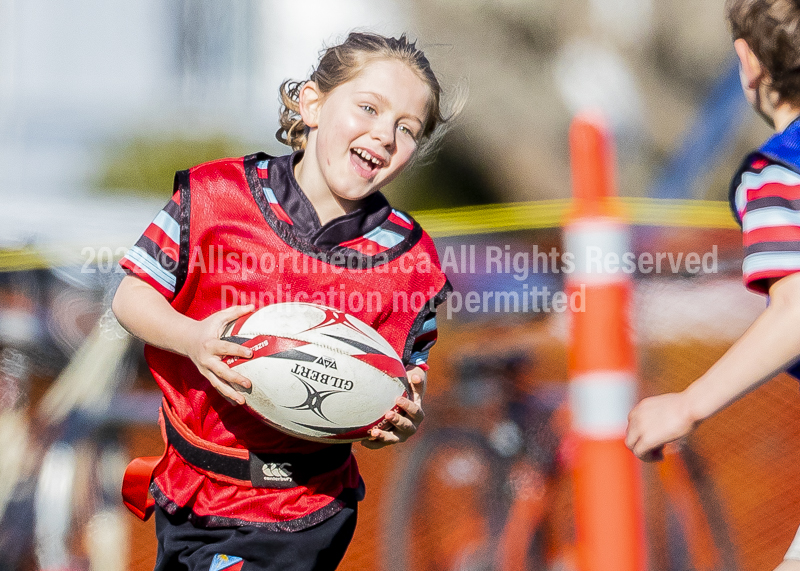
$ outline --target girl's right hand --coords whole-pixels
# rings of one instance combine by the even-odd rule
[[[220,339],[226,325],[230,322],[255,310],[253,305],[246,306],[234,306],[217,312],[202,320],[197,322],[189,329],[185,344],[185,354],[191,359],[202,375],[206,377],[214,388],[230,403],[234,405],[245,404],[245,398],[241,391],[249,391],[252,382],[226,365],[222,358],[229,356],[251,358],[253,353],[251,349],[238,344]]]

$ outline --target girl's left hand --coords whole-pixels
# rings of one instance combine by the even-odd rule
[[[664,445],[684,437],[697,426],[698,422],[691,416],[689,399],[686,392],[679,393],[668,393],[644,399],[629,413],[626,436],[626,446],[640,459],[648,462],[661,461],[664,456]]]
[[[387,412],[385,417],[393,426],[390,431],[373,428],[369,439],[362,441],[363,446],[370,449],[378,449],[390,445],[405,441],[416,432],[425,416],[421,405],[427,382],[427,373],[417,366],[406,373],[413,392],[412,399],[398,397],[397,403],[404,413],[392,411]]]

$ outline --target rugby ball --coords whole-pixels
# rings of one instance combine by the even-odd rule
[[[278,430],[306,440],[329,442],[352,442],[368,438],[373,427],[384,429],[388,423],[383,416],[390,410],[399,410],[395,402],[398,396],[408,397],[412,393],[403,363],[392,347],[378,332],[352,315],[327,307],[309,303],[282,303],[269,305],[237,319],[226,326],[221,338],[253,349],[253,358],[227,357],[224,362],[253,382],[251,389],[243,392],[247,406],[254,414]]]

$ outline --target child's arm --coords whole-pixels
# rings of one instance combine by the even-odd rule
[[[220,340],[220,336],[227,323],[253,310],[253,306],[235,306],[218,312],[201,321],[194,320],[176,311],[162,294],[142,279],[129,275],[122,279],[112,302],[112,309],[120,324],[132,334],[147,343],[190,358],[217,391],[232,404],[245,404],[244,396],[231,385],[237,385],[244,389],[250,388],[250,381],[232,370],[221,360],[225,355],[252,357],[252,350],[237,344]]]
[[[787,368],[800,354],[800,273],[794,273],[773,282],[769,288],[770,304],[737,342],[702,376],[680,393],[671,393],[644,399],[630,413],[626,441],[627,446],[643,461],[661,460],[663,446],[686,435],[700,423]]]
[[[385,431],[374,428],[370,439],[362,441],[363,446],[372,449],[376,449],[405,441],[417,431],[425,416],[422,407],[422,399],[426,390],[427,372],[418,366],[406,372],[413,392],[413,399],[398,397],[397,404],[403,409],[404,415],[391,411],[384,416],[393,424],[395,430]]]

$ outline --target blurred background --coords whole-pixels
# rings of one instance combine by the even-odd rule
[[[542,270],[521,278],[482,270],[487,246],[521,251],[561,249],[561,218],[570,195],[568,128],[575,112],[600,109],[616,140],[616,186],[633,216],[631,246],[634,252],[719,253],[715,272],[635,275],[633,322],[642,395],[683,388],[706,369],[744,330],[765,304],[741,286],[741,239],[726,207],[729,180],[742,156],[771,134],[743,102],[721,0],[158,0],[0,0],[0,452],[0,569],[152,569],[156,547],[152,522],[142,523],[119,507],[119,483],[125,463],[133,456],[160,454],[162,445],[155,422],[159,396],[141,357],[141,346],[125,334],[106,311],[120,274],[114,265],[171,195],[173,172],[210,159],[263,151],[277,155],[288,151],[276,141],[279,84],[286,78],[306,79],[323,47],[339,42],[351,29],[410,35],[426,51],[450,98],[467,92],[467,105],[433,161],[415,167],[385,191],[395,206],[414,213],[434,237],[441,253],[476,246],[478,271],[450,275],[458,292],[563,287],[561,276]],[[497,557],[513,534],[506,522],[517,521],[527,563],[506,563],[506,569],[574,569],[570,490],[570,443],[565,399],[567,327],[565,313],[491,311],[439,315],[440,342],[432,352],[426,424],[408,444],[373,453],[356,446],[368,487],[357,534],[342,569],[500,569]],[[778,564],[800,521],[800,494],[791,483],[798,475],[797,384],[783,375],[701,427],[671,468],[643,466],[650,569],[763,569]]]

